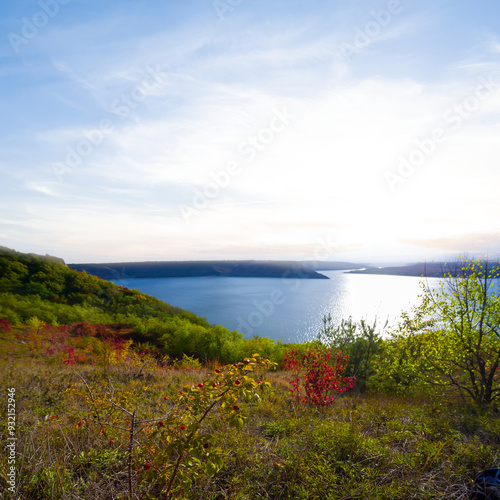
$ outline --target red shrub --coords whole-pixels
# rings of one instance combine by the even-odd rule
[[[295,376],[290,382],[292,397],[298,401],[311,406],[322,407],[333,404],[337,396],[352,388],[353,378],[344,376],[349,357],[339,352],[332,357],[332,353],[328,350],[316,350],[312,349],[301,355],[295,350],[287,352],[283,364],[284,368],[293,371]],[[302,385],[305,392],[302,396]],[[305,378],[302,383],[301,374]]]
[[[8,320],[4,319],[0,319],[0,332],[9,333],[11,332],[10,323]]]

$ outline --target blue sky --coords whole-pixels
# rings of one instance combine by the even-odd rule
[[[496,0],[474,3],[467,0],[311,0],[307,1],[257,0],[112,1],[76,0],[5,1],[0,4],[0,128],[0,244],[21,251],[56,255],[71,263],[142,260],[267,259],[344,260],[363,262],[408,262],[452,257],[458,254],[500,256],[499,196],[500,174],[500,5]]]

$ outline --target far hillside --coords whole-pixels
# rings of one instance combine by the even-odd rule
[[[236,277],[256,277],[290,279],[328,279],[327,277],[317,272],[310,267],[298,262],[262,261],[178,261],[168,262],[161,261],[157,262],[136,262],[89,264],[69,264],[69,267],[78,271],[85,271],[90,274],[106,279],[155,278],[184,277],[211,277],[215,276]]]
[[[390,275],[397,276],[434,277],[442,278],[450,275],[454,277],[461,275],[461,267],[458,262],[430,262],[428,263],[415,263],[397,266],[377,267],[368,267],[365,269],[357,269],[349,271],[350,273],[357,274]]]

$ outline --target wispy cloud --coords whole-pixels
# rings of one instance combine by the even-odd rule
[[[463,234],[455,236],[427,239],[402,239],[401,242],[407,244],[423,247],[427,249],[453,253],[457,251],[457,248],[461,248],[470,252],[477,252],[485,254],[491,253],[497,255],[500,251],[500,226],[495,232],[487,233],[475,233]]]
[[[341,253],[351,251],[362,260],[375,255],[416,255],[428,251],[478,249],[492,243],[498,210],[495,188],[499,182],[497,141],[500,94],[493,93],[455,127],[463,107],[478,84],[478,77],[499,74],[499,34],[490,25],[488,9],[474,8],[485,34],[461,32],[460,47],[454,41],[453,21],[468,23],[469,10],[448,2],[404,2],[389,18],[379,18],[389,2],[315,2],[297,7],[285,2],[242,4],[222,23],[209,4],[190,0],[191,15],[186,6],[152,2],[150,13],[131,3],[69,8],[33,40],[19,59],[4,58],[0,73],[11,75],[0,103],[5,109],[2,170],[6,185],[0,207],[8,216],[0,226],[3,239],[28,245],[33,235],[23,227],[37,227],[36,243],[73,260],[98,259],[252,257],[286,255],[307,258],[316,239],[330,237]],[[383,172],[395,170],[436,127],[444,128],[448,139],[392,193]],[[180,207],[193,205],[198,193],[207,191],[206,206],[187,222]],[[212,186],[229,165],[239,165],[228,181]],[[276,112],[289,116],[285,128],[275,121]],[[357,51],[346,57],[345,44],[354,45]],[[159,76],[156,84],[150,79],[152,68]],[[369,42],[355,45],[362,34]],[[20,219],[21,227],[6,222]],[[468,238],[475,233],[491,237]]]

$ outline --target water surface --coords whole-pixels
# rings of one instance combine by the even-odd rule
[[[331,314],[336,325],[343,319],[350,317],[357,321],[363,318],[372,323],[376,318],[381,326],[387,320],[394,325],[402,312],[419,303],[421,277],[413,277],[351,274],[340,271],[322,271],[330,280],[315,280],[260,278],[214,277],[166,278],[150,278],[115,280],[117,284],[137,289],[172,305],[186,309],[205,318],[212,324],[219,324],[231,330],[238,330],[248,337],[259,335],[288,342],[301,342],[315,338],[321,327],[323,315]],[[433,287],[439,283],[440,278],[428,278],[428,284]]]

